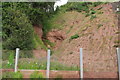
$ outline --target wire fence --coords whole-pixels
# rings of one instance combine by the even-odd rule
[[[119,66],[117,65],[120,65],[119,62],[119,57],[120,51],[118,50],[120,50],[118,47],[116,51],[118,53],[114,54],[111,54],[113,55],[107,54],[102,54],[91,51],[90,51],[83,49],[81,50],[77,53],[79,58],[75,60],[77,61],[74,63],[71,62],[72,59],[73,58],[67,60],[69,60],[68,62],[60,57],[56,55],[51,55],[50,57],[50,54],[45,56],[41,56],[40,58],[35,58],[32,51],[28,50],[29,51],[18,50],[18,52],[16,48],[16,51],[12,50],[3,50],[3,55],[4,53],[3,57],[2,66],[3,69],[15,69],[15,72],[17,72],[17,70],[46,70],[47,77],[49,78],[49,71],[51,70],[68,71],[78,71],[82,72],[80,73],[82,78],[83,78],[83,74],[84,70],[86,72],[117,72],[119,70]],[[81,57],[83,54],[83,58]],[[47,52],[50,53],[50,52],[51,51]]]

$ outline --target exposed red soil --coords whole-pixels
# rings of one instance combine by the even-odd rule
[[[58,48],[61,44],[64,39],[65,41],[65,36],[66,38],[65,34],[66,33],[61,30],[53,29],[52,31],[48,32],[47,37],[47,39],[51,41],[53,43],[55,43],[55,45],[54,49]]]
[[[118,32],[118,20],[115,13],[112,10],[112,5],[110,4],[105,4],[103,5],[99,5],[101,6],[96,7],[96,9],[100,8],[102,6],[102,8],[103,9],[99,10],[103,12],[103,14],[96,14],[97,18],[96,18],[92,20],[88,19],[91,17],[84,17],[84,14],[79,13],[74,11],[65,13],[63,20],[65,20],[65,25],[66,25],[62,31],[65,32],[69,30],[72,25],[73,27],[69,33],[65,35],[68,37],[64,40],[56,51],[55,53],[59,53],[54,55],[59,56],[61,62],[66,64],[77,65],[79,66],[79,48],[83,48],[83,53],[84,69],[87,71],[104,72],[116,72],[117,70],[117,63],[116,48],[114,47],[116,39],[117,41],[118,39],[118,35],[115,33]],[[70,37],[76,34],[76,33],[80,36],[79,38],[69,41]],[[97,26],[101,24],[103,25],[100,27]],[[77,24],[75,24],[71,23],[73,22]],[[65,19],[70,19],[68,20]],[[75,22],[78,21],[77,23]]]
[[[33,28],[34,26],[34,30],[36,34],[40,37],[41,40],[42,38],[43,33],[42,29],[42,25],[34,25]]]

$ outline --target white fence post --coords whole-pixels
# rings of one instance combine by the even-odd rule
[[[80,48],[80,80],[83,80],[83,55],[82,48]]]
[[[118,68],[119,80],[120,80],[120,48],[117,48],[117,52],[118,62]]]
[[[16,52],[15,63],[15,72],[17,72],[17,67],[19,55],[19,48],[16,48]]]
[[[49,78],[50,66],[50,49],[48,49],[47,56],[47,66],[46,77]]]

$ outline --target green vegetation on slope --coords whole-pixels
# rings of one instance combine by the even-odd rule
[[[45,44],[43,42],[39,37],[38,35],[34,33],[34,37],[35,47],[35,49],[39,48],[37,49],[41,48],[47,50],[47,48]]]

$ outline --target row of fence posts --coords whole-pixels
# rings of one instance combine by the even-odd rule
[[[84,49],[80,48],[80,79],[83,80],[83,50]],[[46,77],[49,78],[50,70],[50,53],[51,53],[50,49],[48,49],[47,54],[47,64]],[[17,68],[19,55],[19,50],[21,49],[17,48],[16,47],[16,51],[15,64],[15,72],[19,71],[18,70]],[[117,53],[118,65],[119,79],[120,80],[120,48],[117,48]]]

